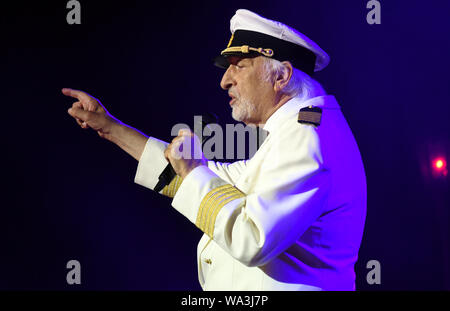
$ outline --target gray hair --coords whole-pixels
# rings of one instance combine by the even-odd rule
[[[303,101],[317,96],[325,95],[326,93],[321,84],[307,74],[300,70],[293,67],[293,72],[291,77],[288,83],[281,92],[287,96],[298,97]],[[286,68],[284,64],[277,60],[266,57],[264,57],[263,72],[263,80],[270,82],[274,82],[277,76],[283,73]]]

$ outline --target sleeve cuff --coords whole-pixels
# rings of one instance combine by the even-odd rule
[[[165,142],[149,136],[143,152],[139,161],[135,177],[134,182],[145,187],[153,190],[156,185],[158,181],[158,177],[167,165],[168,163],[164,156],[164,151],[169,143]]]

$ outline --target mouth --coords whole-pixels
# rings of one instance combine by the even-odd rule
[[[231,97],[230,103],[229,101],[230,106],[232,106],[234,101],[237,99],[231,94],[228,95]]]

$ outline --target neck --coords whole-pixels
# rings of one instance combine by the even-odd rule
[[[288,96],[283,94],[276,97],[276,99],[275,104],[270,107],[266,112],[263,117],[259,125],[257,126],[263,126],[267,121],[275,112],[276,111],[287,102],[295,96]]]

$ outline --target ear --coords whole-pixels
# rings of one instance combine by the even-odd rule
[[[293,69],[292,64],[288,61],[283,61],[282,64],[284,65],[284,69],[278,75],[275,80],[274,86],[274,90],[277,92],[281,91],[289,82],[293,73]]]

